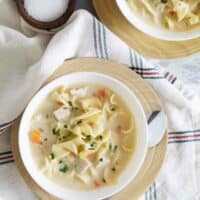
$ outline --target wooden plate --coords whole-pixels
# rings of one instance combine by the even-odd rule
[[[161,59],[177,58],[184,57],[191,55],[200,51],[200,38],[195,39],[186,41],[175,42],[160,40],[147,35],[137,29],[129,23],[121,13],[115,1],[116,0],[93,0],[93,4],[98,16],[107,27],[113,32],[117,35],[131,47],[144,56],[149,57]]]
[[[101,59],[89,58],[82,58],[80,59],[75,59],[66,61],[48,80],[45,84],[61,76],[72,72],[83,71],[91,71],[100,72],[111,76],[121,81],[127,85],[134,92],[141,102],[146,114],[155,110],[162,109],[161,103],[158,97],[149,85],[143,80],[134,72],[129,69],[129,68],[117,63]],[[153,148],[148,150],[145,160],[142,167],[137,175],[133,181],[124,189],[121,192],[110,198],[112,200],[134,200],[145,192],[152,182],[153,182],[161,167],[166,153],[167,143],[167,129],[166,134],[162,140],[157,146]],[[57,199],[52,196],[39,187],[35,182],[30,176],[26,170],[21,159],[19,150],[18,141],[18,134],[19,120],[12,126],[11,133],[11,144],[16,164],[23,178],[33,191],[37,194],[39,198],[44,200],[49,199]]]

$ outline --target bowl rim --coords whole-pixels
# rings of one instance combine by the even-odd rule
[[[44,175],[38,172],[40,170],[33,170],[34,167],[29,165],[28,160],[29,161],[36,166],[35,160],[33,162],[33,157],[27,160],[28,150],[24,151],[28,145],[24,143],[24,136],[28,137],[28,128],[25,128],[26,126],[29,127],[28,125],[24,126],[28,115],[29,121],[32,116],[35,109],[38,105],[37,101],[41,103],[42,99],[43,99],[53,90],[63,83],[63,81],[71,76],[76,76],[78,75],[82,77],[84,76],[94,76],[103,78],[108,80],[109,79],[112,83],[120,85],[121,89],[126,89],[126,92],[131,92],[131,95],[129,94],[134,101],[134,109],[137,108],[141,113],[140,119],[143,127],[139,127],[144,131],[142,141],[143,139],[143,147],[140,147],[136,144],[137,148],[136,147],[137,152],[139,147],[140,149],[141,153],[140,158],[135,158],[135,153],[132,154],[135,160],[139,162],[136,166],[135,171],[133,171],[132,175],[128,175],[128,180],[123,182],[123,184],[119,182],[116,186],[107,186],[100,189],[97,189],[90,191],[81,192],[83,196],[85,193],[87,200],[92,199],[96,199],[95,192],[99,194],[102,193],[102,195],[98,197],[98,199],[106,198],[118,192],[124,188],[136,175],[144,162],[148,146],[148,131],[147,124],[144,111],[141,104],[135,94],[125,84],[109,75],[106,75],[102,73],[96,72],[73,72],[66,75],[60,77],[56,79],[49,83],[37,92],[31,100],[27,106],[23,114],[20,122],[19,131],[19,149],[22,160],[26,169],[35,182],[46,191],[51,194],[60,198],[66,199],[66,192],[71,194],[78,192],[75,190],[71,190],[67,188],[63,189],[62,187],[51,181]],[[125,170],[122,172],[121,176],[126,172],[127,174],[129,168],[131,164],[129,163]],[[55,185],[56,189],[60,188],[59,192],[55,192]],[[78,81],[74,84],[79,84],[83,81]],[[108,188],[106,192],[103,192],[104,188]],[[44,177],[44,179],[39,177],[39,174]],[[89,198],[88,195],[92,196],[90,195],[93,194],[92,198]],[[67,86],[75,85],[71,83]],[[85,199],[82,195],[81,198],[81,199]],[[133,163],[133,159],[129,162]],[[112,192],[108,191],[112,189],[113,187]],[[30,147],[27,148],[31,151]],[[28,144],[30,142],[28,138]],[[80,198],[72,198],[74,199],[78,199]],[[50,185],[45,184],[49,183]],[[45,95],[42,97],[40,96]]]
[[[35,28],[42,30],[49,30],[56,29],[64,25],[69,18],[73,12],[75,8],[76,2],[76,0],[69,0],[68,8],[66,10],[60,17],[54,20],[49,22],[45,22],[37,20],[30,15],[29,14],[26,10],[24,6],[24,0],[16,0],[16,5],[19,12],[22,17],[27,23]]]
[[[155,25],[156,26],[153,26],[144,20],[143,20],[136,15],[134,15],[134,12],[133,12],[128,4],[128,2],[123,0],[115,0],[118,7],[122,14],[130,24],[137,28],[140,31],[150,36],[161,40],[170,41],[185,41],[195,39],[200,37],[200,26],[196,28],[190,30],[184,31],[171,31],[163,28],[163,29],[160,28]]]

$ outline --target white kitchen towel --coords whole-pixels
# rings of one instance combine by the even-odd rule
[[[0,2],[0,103],[1,107],[0,118],[0,130],[3,130],[11,124],[13,120],[17,118],[33,95],[47,78],[67,59],[77,57],[95,57],[113,60],[123,63],[135,71],[152,86],[161,98],[168,116],[169,122],[169,142],[167,155],[163,166],[159,175],[153,184],[142,198],[146,200],[169,200],[200,200],[200,192],[199,188],[200,182],[200,113],[199,98],[186,87],[169,72],[159,71],[112,33],[90,14],[84,10],[76,11],[67,23],[64,29],[56,34],[49,42],[49,37],[41,34],[25,35],[19,19],[13,0],[4,0]],[[0,139],[0,199],[22,199],[23,189],[19,190],[19,186],[10,179],[18,177],[18,174],[13,173],[13,157],[6,136],[2,135]],[[13,196],[8,198],[8,193],[15,193],[19,196]],[[11,16],[15,18],[16,23],[11,19]]]

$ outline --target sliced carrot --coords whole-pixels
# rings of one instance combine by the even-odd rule
[[[42,140],[42,139],[41,135],[39,131],[32,131],[30,137],[31,137],[31,141],[36,144],[41,144]]]
[[[177,16],[177,15],[176,11],[172,10],[168,12],[170,13],[169,14],[173,17]]]
[[[97,97],[101,99],[103,98],[103,100],[106,96],[106,93],[104,89],[101,89],[97,91]]]
[[[63,106],[65,104],[63,102],[59,101],[57,101],[57,103],[59,106]]]
[[[95,187],[100,187],[101,185],[96,179],[94,182]]]

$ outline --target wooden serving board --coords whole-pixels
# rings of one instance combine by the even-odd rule
[[[146,113],[149,113],[155,110],[163,109],[161,103],[158,97],[151,87],[134,72],[127,67],[117,63],[101,59],[91,58],[82,58],[80,59],[74,59],[66,61],[47,81],[44,85],[59,77],[73,72],[84,71],[93,71],[103,73],[111,76],[121,81],[129,87],[136,95],[140,101]],[[166,152],[167,144],[167,129],[166,133],[161,142],[157,146],[153,148],[148,150],[145,160],[142,167],[137,175],[131,183],[127,187],[117,194],[111,197],[110,196],[110,200],[134,200],[144,193],[152,183],[157,175],[163,163]],[[45,200],[52,200],[57,198],[52,196],[39,187],[35,182],[30,176],[24,166],[20,155],[18,143],[18,130],[20,119],[12,126],[11,133],[11,141],[12,149],[17,167],[22,176],[33,192],[35,192],[40,199]]]
[[[154,58],[161,59],[165,59],[185,57],[195,53],[200,52],[200,38],[184,41],[180,41],[178,42],[161,40],[154,38],[140,31],[130,24],[122,14],[117,5],[115,0],[93,0],[93,4],[98,16],[107,27],[118,36],[131,47],[144,56]]]

